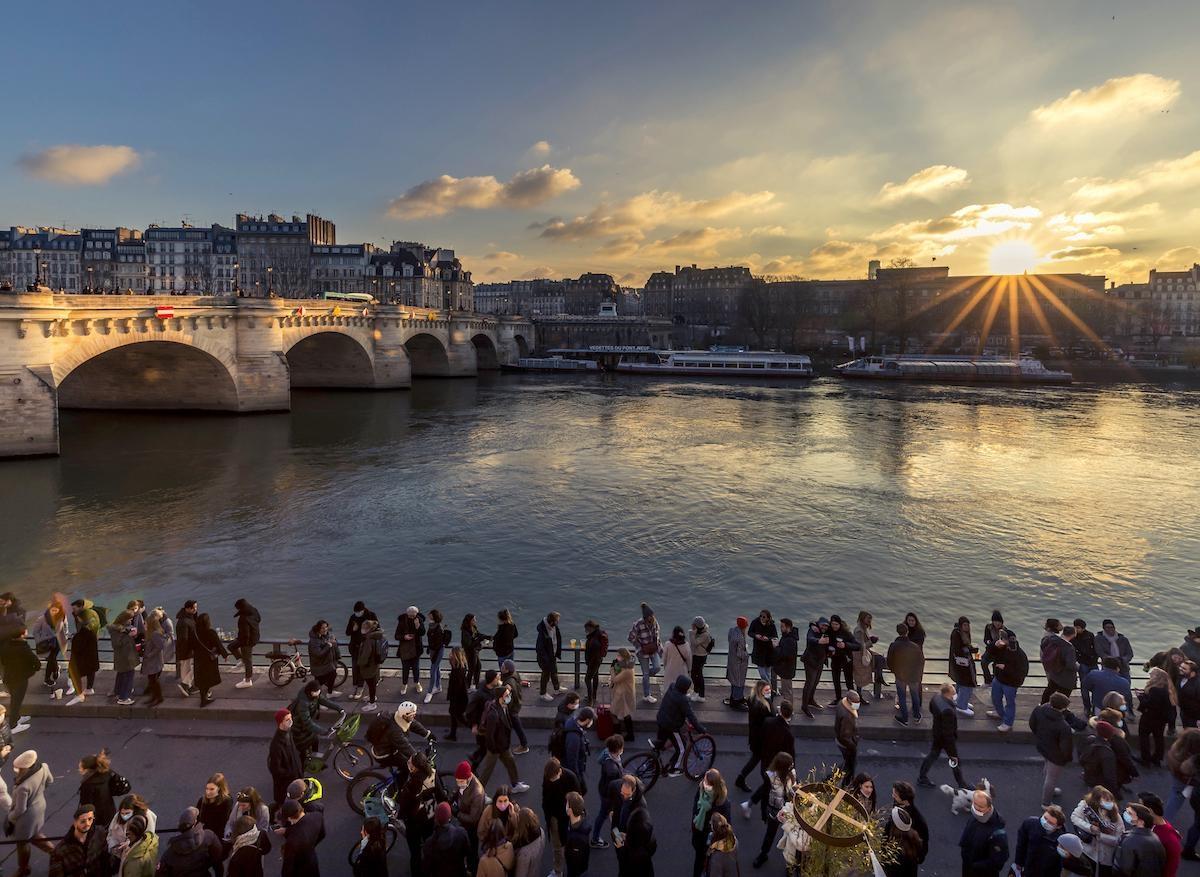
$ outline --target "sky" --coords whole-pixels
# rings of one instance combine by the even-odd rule
[[[652,272],[680,264],[749,265],[756,273],[823,278],[864,277],[869,259],[949,266],[954,274],[1033,271],[1103,273],[1116,282],[1144,281],[1149,268],[1180,269],[1200,260],[1200,71],[1195,59],[1200,7],[1194,0],[1010,2],[855,0],[796,2],[533,3],[259,2],[104,6],[62,0],[53,4],[23,4],[4,11],[8,109],[0,142],[0,225],[96,226],[231,222],[236,212],[318,213],[336,222],[340,242],[415,240],[455,249],[479,282],[602,271],[636,287]]]

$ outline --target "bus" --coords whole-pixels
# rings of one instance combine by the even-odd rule
[[[372,295],[364,293],[350,293],[326,292],[322,294],[325,300],[346,301],[367,304],[373,304],[377,302]]]

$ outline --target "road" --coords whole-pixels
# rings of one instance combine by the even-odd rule
[[[159,816],[160,827],[173,826],[179,813],[198,798],[209,774],[221,769],[234,789],[250,784],[269,793],[271,786],[264,762],[272,726],[243,721],[130,720],[41,718],[34,729],[15,738],[15,751],[34,746],[57,778],[49,793],[48,834],[65,832],[77,801],[77,759],[102,747],[110,748],[115,769],[127,776]],[[1007,818],[1013,840],[1021,818],[1039,813],[1040,764],[1031,747],[969,742],[961,748],[968,780],[986,776],[996,785],[998,810]],[[685,778],[661,780],[649,797],[658,840],[657,873],[680,873],[692,859],[688,823],[694,785]],[[964,817],[950,815],[948,799],[936,790],[918,789],[918,804],[931,825],[932,849],[922,875],[954,875],[959,873],[957,841]],[[346,874],[346,850],[357,840],[359,821],[343,800],[344,783],[335,776],[324,777],[328,837],[319,849],[324,875]],[[876,776],[881,802],[890,798],[889,785],[897,779],[914,780],[922,750],[917,744],[864,741],[859,760],[860,768]],[[520,800],[540,808],[540,781],[547,731],[533,731],[531,735],[532,752],[517,759],[523,778],[535,787]],[[739,838],[743,873],[747,875],[763,834],[759,818],[747,821],[735,810],[734,824]],[[746,758],[744,738],[719,737],[717,766],[730,781]],[[838,753],[832,741],[797,740],[800,767],[833,763]],[[593,850],[589,876],[608,877],[617,873],[612,850]],[[470,748],[461,743],[441,743],[439,761],[452,767]],[[1064,778],[1064,805],[1074,806],[1084,788],[1076,772]],[[393,875],[408,874],[407,848],[400,842],[389,860]],[[1169,786],[1168,774],[1160,770],[1135,787],[1165,793]],[[769,862],[759,873],[776,877],[785,873],[780,853],[773,851]],[[12,846],[0,848],[0,869],[16,867]],[[34,851],[34,874],[46,874],[47,857]],[[945,762],[932,771],[935,783],[951,781]],[[278,848],[268,858],[267,874],[279,874]],[[1199,866],[1185,862],[1180,874],[1200,874]],[[545,871],[552,869],[547,847]],[[734,791],[736,802],[746,796]],[[5,776],[11,787],[11,767]]]

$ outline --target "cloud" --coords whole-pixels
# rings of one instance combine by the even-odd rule
[[[773,225],[771,226],[764,226],[753,228],[749,234],[752,237],[786,237],[790,235],[789,229],[779,225]]]
[[[675,252],[682,251],[699,256],[715,256],[720,244],[740,238],[742,233],[740,228],[723,228],[705,227],[700,229],[684,230],[664,239],[655,241],[644,248],[649,252]]]
[[[1200,247],[1192,246],[1182,246],[1165,251],[1155,262],[1155,266],[1163,270],[1183,270],[1196,263],[1200,263]]]
[[[640,240],[650,229],[669,224],[718,218],[740,211],[758,212],[773,206],[774,193],[765,190],[753,193],[732,192],[717,198],[705,200],[687,200],[677,193],[652,190],[612,204],[602,203],[585,215],[568,220],[556,218],[536,226],[541,229],[540,237],[555,241],[575,241],[601,237],[630,236]]]
[[[1097,123],[1113,124],[1131,117],[1158,112],[1171,106],[1181,94],[1181,82],[1146,73],[1141,73],[1129,76],[1112,78],[1088,90],[1077,89],[1050,104],[1037,107],[1030,114],[1031,119],[1042,126],[1073,125]]]
[[[1041,217],[1041,210],[1032,206],[1015,206],[1005,203],[967,205],[948,216],[935,219],[909,221],[896,224],[869,236],[873,240],[892,240],[899,239],[947,242],[994,235],[1014,230],[1025,230],[1031,227],[1033,220]]]
[[[461,178],[445,175],[417,184],[389,203],[387,214],[393,218],[410,219],[444,215],[458,209],[523,208],[535,206],[578,187],[581,181],[568,169],[546,165],[517,173],[510,181],[502,183],[493,176],[480,176]]]
[[[506,251],[493,251],[482,256],[482,260],[487,261],[509,262],[519,260],[520,256],[518,254]]]
[[[101,185],[110,181],[114,176],[130,170],[137,166],[141,158],[138,152],[130,146],[118,145],[55,145],[39,152],[21,155],[16,163],[29,174],[40,179],[63,185]]]
[[[1200,185],[1200,149],[1187,155],[1174,159],[1161,160],[1144,166],[1130,176],[1114,179],[1093,178],[1070,181],[1080,184],[1073,194],[1074,199],[1087,203],[1110,202],[1122,203],[1151,191],[1164,190],[1182,190]]]
[[[1127,211],[1102,211],[1098,212],[1086,211],[1057,213],[1046,220],[1046,227],[1064,235],[1064,240],[1075,242],[1086,241],[1100,237],[1111,238],[1127,234],[1124,223],[1143,218],[1158,215],[1160,211],[1159,203],[1150,203]]]
[[[1079,261],[1100,258],[1110,258],[1122,255],[1119,250],[1105,246],[1087,246],[1085,247],[1068,247],[1051,252],[1044,257],[1044,261],[1050,262],[1067,261]]]
[[[881,203],[894,203],[912,197],[931,199],[944,192],[965,187],[970,181],[967,171],[958,167],[946,165],[933,165],[916,172],[901,184],[887,182],[880,190],[878,198]]]
[[[535,156],[545,157],[549,155],[552,150],[551,144],[545,140],[539,140],[529,148],[528,153]]]

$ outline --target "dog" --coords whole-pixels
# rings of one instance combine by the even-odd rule
[[[993,787],[985,776],[973,789],[957,789],[947,784],[939,786],[940,791],[951,799],[951,811],[954,816],[964,812],[970,812],[972,805],[972,797],[975,791],[984,791],[994,798]]]

